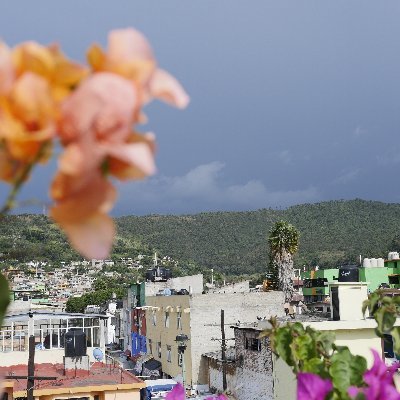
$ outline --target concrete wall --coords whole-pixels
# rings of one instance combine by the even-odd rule
[[[197,275],[180,277],[170,279],[165,282],[145,282],[145,289],[146,297],[151,296],[155,296],[159,291],[167,288],[176,290],[185,289],[189,291],[191,290],[193,294],[201,294],[203,291],[203,277],[202,273]],[[147,299],[146,302],[147,305]]]
[[[228,284],[227,284],[221,287],[216,288],[210,287],[208,293],[232,293],[249,292],[250,288],[249,285],[249,281],[244,281],[236,283]]]
[[[35,363],[50,363],[54,364],[58,363],[63,364],[63,358],[65,354],[64,349],[53,349],[49,350],[35,350]],[[27,364],[28,360],[28,351],[13,351],[15,352],[0,353],[0,367],[22,364]],[[93,356],[93,347],[87,347],[87,354],[89,357],[91,363],[96,361]],[[105,355],[105,348],[102,349]]]
[[[274,400],[296,400],[296,391],[297,385],[295,376],[292,372],[291,368],[280,358],[278,358],[274,355],[272,356],[273,362],[273,374]]]
[[[364,317],[362,313],[362,305],[364,301],[368,299],[368,292],[367,283],[354,283],[341,282],[337,283],[329,283],[330,290],[335,287],[338,287],[339,307],[340,321],[351,321],[362,320]],[[331,315],[333,319],[333,307],[331,307]]]
[[[237,400],[256,400],[260,399],[273,400],[273,375],[272,354],[269,343],[267,338],[260,339],[261,343],[261,351],[246,349],[245,344],[246,339],[258,338],[260,331],[248,329],[235,329],[235,342],[237,366],[236,371],[236,380],[229,389],[234,395]]]
[[[140,391],[138,390],[119,390],[117,391],[108,391],[104,392],[104,400],[140,400]]]
[[[140,389],[121,389],[113,391],[96,391],[93,385],[93,391],[87,392],[81,392],[72,394],[66,389],[66,394],[43,395],[37,398],[40,400],[49,400],[64,399],[68,399],[72,397],[87,397],[91,400],[93,400],[95,395],[99,395],[100,400],[140,400]]]
[[[284,314],[283,306],[284,302],[284,297],[282,292],[254,292],[250,293],[196,295],[190,298],[191,332],[192,379],[194,384],[208,383],[207,370],[204,359],[200,356],[207,352],[215,351],[220,349],[220,341],[211,341],[212,338],[221,338],[220,320],[221,310],[223,309],[225,313],[225,330],[227,338],[233,338],[233,331],[229,327],[236,324],[239,320],[242,323],[252,323],[256,321],[257,316],[268,318],[275,315],[280,316]]]
[[[211,389],[215,389],[216,391],[223,392],[222,363],[215,359],[207,358],[208,372],[208,384]],[[227,387],[229,391],[231,388],[236,386],[236,368],[235,364],[228,364],[226,369],[227,371]]]

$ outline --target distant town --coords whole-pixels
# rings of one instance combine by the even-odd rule
[[[381,339],[374,335],[374,321],[363,317],[361,310],[362,303],[370,292],[378,288],[395,293],[399,285],[400,258],[398,252],[389,252],[387,258],[364,258],[359,264],[338,266],[334,269],[324,269],[317,266],[307,270],[294,269],[292,280],[294,292],[288,303],[282,291],[271,290],[271,283],[267,277],[262,284],[251,287],[248,281],[217,285],[212,274],[210,281],[205,281],[202,274],[175,277],[155,254],[152,261],[153,265],[141,274],[146,278],[128,284],[126,296],[118,298],[115,293],[101,303],[87,305],[82,313],[66,312],[67,299],[79,298],[93,291],[96,280],[108,278],[122,280],[122,273],[107,271],[115,263],[110,260],[97,260],[63,263],[59,269],[49,270],[44,262],[30,261],[23,268],[9,267],[3,270],[11,285],[12,302],[0,332],[0,351],[13,356],[0,357],[0,372],[7,374],[20,374],[21,365],[27,365],[29,358],[29,338],[34,337],[36,370],[42,375],[41,368],[48,363],[59,364],[65,372],[56,379],[60,382],[60,393],[70,391],[71,375],[76,374],[88,377],[80,392],[99,392],[94,379],[109,370],[113,374],[129,373],[125,379],[131,386],[129,390],[139,393],[144,388],[156,398],[168,392],[177,381],[183,383],[190,397],[201,398],[210,393],[224,392],[239,400],[262,398],[271,399],[294,399],[295,381],[285,364],[272,353],[268,338],[259,338],[260,333],[269,327],[270,317],[277,317],[281,323],[299,321],[316,329],[334,331],[340,343],[355,346],[357,351],[368,359],[370,347],[382,346]],[[128,272],[144,269],[138,261],[131,258],[120,259]],[[9,387],[10,395],[23,397],[24,390],[15,383]],[[45,392],[46,382],[36,381],[35,397]],[[389,364],[394,358],[393,348],[385,344],[385,356]],[[78,346],[67,346],[69,335]],[[55,371],[43,370],[43,374],[55,375]]]

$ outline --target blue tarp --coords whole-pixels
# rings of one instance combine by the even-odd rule
[[[132,333],[132,355],[136,355],[140,353],[147,353],[146,337],[141,335],[139,335],[136,333]]]

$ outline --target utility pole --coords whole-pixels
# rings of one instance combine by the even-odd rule
[[[226,342],[224,324],[224,310],[221,310],[221,350],[222,368],[223,388],[224,391],[228,390],[227,389],[226,367]]]
[[[35,350],[35,338],[32,334],[29,338],[29,350],[28,363],[27,396],[27,400],[34,400],[33,392],[34,386],[34,379],[35,381],[34,373],[35,368],[34,364]]]

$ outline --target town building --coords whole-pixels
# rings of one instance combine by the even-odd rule
[[[267,337],[260,338],[260,333],[269,327],[268,321],[261,320],[248,324],[233,325],[235,342],[233,347],[227,355],[227,390],[238,400],[254,400],[262,398],[268,400],[284,400],[296,398],[296,378],[285,362],[275,356],[272,351]],[[336,345],[349,347],[352,353],[365,357],[370,366],[373,361],[371,349],[375,349],[391,364],[394,349],[390,349],[390,343],[383,344],[383,340],[375,335],[376,321],[371,318],[364,318],[361,311],[362,303],[367,297],[367,282],[333,282],[329,283],[328,293],[333,303],[337,293],[337,305],[332,304],[330,318],[321,317],[317,315],[297,315],[294,321],[300,322],[317,330],[334,332],[336,337]],[[221,352],[202,354],[208,368],[208,382],[211,388],[222,391],[222,367]],[[291,318],[287,316],[278,319],[281,324],[294,322]],[[400,318],[395,324],[400,327]]]
[[[105,345],[107,342],[107,316],[98,314],[58,313],[44,313],[36,311],[34,312],[27,312],[11,315],[7,315],[4,319],[0,331],[0,367],[5,367],[10,365],[27,364],[29,351],[29,336],[33,335],[35,339],[36,354],[34,359],[39,363],[62,363],[65,351],[64,348],[64,338],[67,332],[73,328],[81,329],[86,334],[87,350],[90,361],[94,362],[93,350],[98,347],[105,355]],[[3,356],[6,352],[7,357]]]
[[[221,310],[224,310],[225,326],[253,322],[257,317],[260,319],[284,315],[284,297],[282,292],[268,292],[212,293],[204,294],[182,295],[166,295],[146,297],[146,319],[147,351],[153,358],[161,363],[163,373],[167,376],[175,378],[179,376],[184,379],[187,385],[195,388],[199,385],[207,385],[209,380],[206,360],[201,356],[206,352],[217,351],[221,345]],[[178,338],[183,336],[188,338],[184,353],[179,351],[180,342]]]
[[[58,363],[35,363],[35,376],[39,377],[53,378],[44,380],[39,379],[34,381],[33,397],[37,400],[76,399],[83,400],[140,400],[140,390],[145,388],[145,383],[130,373],[114,365],[101,362],[96,362],[89,365],[88,368],[80,368],[66,369],[64,364]],[[9,400],[27,397],[27,380],[28,370],[26,364],[17,364],[4,367],[0,367],[0,372],[1,376],[6,377],[5,391]]]
[[[369,292],[372,292],[379,288],[400,288],[400,255],[396,252],[389,252],[388,259],[378,258],[364,258],[362,265],[359,268],[359,275],[358,280],[367,283]],[[329,292],[328,283],[339,279],[340,269],[347,266],[342,266],[341,268],[325,269],[316,268],[309,271],[303,271],[301,274],[303,285],[303,294],[305,303],[320,311],[330,312]]]

